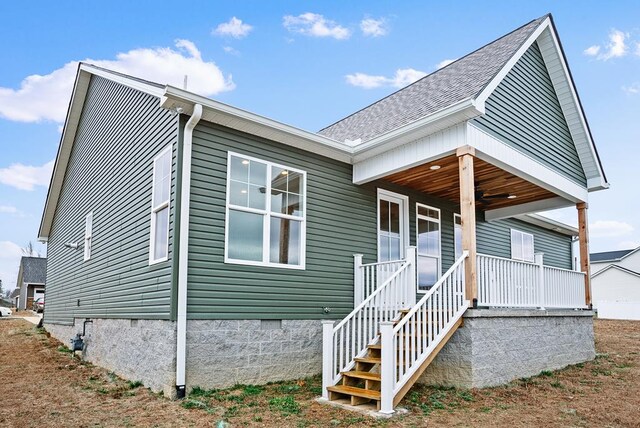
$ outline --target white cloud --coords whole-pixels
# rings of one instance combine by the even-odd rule
[[[11,214],[15,214],[16,216],[19,212],[17,208],[13,206],[7,205],[0,205],[0,213]]]
[[[209,96],[225,91],[232,90],[235,86],[230,75],[225,77],[215,63],[202,60],[200,52],[194,43],[188,40],[179,39],[174,43],[177,49],[167,48],[141,48],[118,54],[114,60],[100,60],[86,59],[85,62],[152,81],[182,87],[184,75],[189,75],[189,90],[205,96]],[[46,75],[32,75],[25,78],[18,89],[0,87],[0,117],[14,121],[35,122],[46,120],[60,123],[64,121],[77,69],[78,63],[73,61]]]
[[[13,164],[6,168],[0,168],[0,183],[22,190],[33,191],[37,185],[38,186],[47,187],[49,184],[54,164],[54,159],[41,166],[34,166],[24,165],[19,163]]]
[[[427,73],[414,69],[409,68],[405,69],[398,69],[393,77],[378,76],[374,75],[369,75],[362,73],[358,73],[350,74],[345,76],[347,83],[354,86],[370,89],[385,86],[389,86],[399,88],[406,86],[425,76]]]
[[[388,27],[385,18],[376,19],[370,18],[364,18],[360,23],[360,28],[362,32],[365,36],[375,37],[379,37],[388,34]]]
[[[623,236],[633,231],[634,227],[628,223],[614,220],[599,220],[589,224],[589,232],[591,237],[598,238],[618,237]]]
[[[605,61],[611,59],[625,56],[628,52],[628,47],[626,41],[630,34],[614,29],[612,29],[608,35],[609,41],[603,50],[600,45],[593,45],[583,51],[584,54],[590,56],[595,56],[597,59]]]
[[[632,95],[636,95],[640,94],[640,82],[636,82],[628,86],[622,86],[622,90],[628,94]]]
[[[597,56],[600,51],[601,47],[598,45],[593,45],[583,51],[584,54],[588,56]]]
[[[314,37],[331,37],[340,40],[347,39],[351,36],[351,31],[333,21],[325,19],[323,15],[308,12],[297,16],[288,15],[283,17],[283,25],[288,31]]]
[[[637,42],[636,45],[635,55],[640,56],[640,42]]]
[[[440,62],[436,65],[437,69],[439,69],[445,67],[450,64],[454,62],[456,60],[452,59],[446,59]]]
[[[250,25],[245,23],[240,19],[239,19],[234,16],[228,22],[219,24],[212,32],[212,34],[220,36],[227,36],[232,37],[238,39],[246,37],[252,30],[254,28]]]
[[[20,246],[10,241],[0,241],[0,279],[2,280],[4,289],[15,288],[20,260],[23,254]]]
[[[240,54],[240,52],[232,47],[230,46],[223,46],[223,50],[227,53],[232,55],[239,56]]]
[[[388,79],[383,76],[379,76],[369,75],[362,73],[353,73],[345,76],[347,83],[353,86],[361,87],[367,89],[375,88],[386,85],[388,83]]]
[[[617,248],[617,249],[621,250],[634,249],[640,246],[640,241],[630,240],[626,240],[618,243]]]

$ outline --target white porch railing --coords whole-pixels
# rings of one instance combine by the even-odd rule
[[[536,254],[535,263],[524,262],[498,257],[478,254],[477,261],[478,305],[494,307],[539,308],[585,308],[585,298],[584,273],[545,266],[543,266],[543,254]]]
[[[453,326],[462,316],[470,304],[465,298],[465,262],[469,252],[465,252],[394,328],[392,321],[381,325],[381,413],[392,413],[395,404],[403,397],[399,393],[417,372],[438,346]]]
[[[364,301],[370,295],[394,273],[400,268],[405,261],[401,260],[375,263],[363,264],[361,254],[354,255],[354,308]]]
[[[374,343],[378,338],[381,322],[393,321],[399,318],[400,310],[412,307],[416,300],[416,292],[415,247],[407,249],[407,260],[402,261],[398,269],[389,276],[380,286],[376,288],[344,319],[335,326],[333,321],[323,321],[323,397],[328,398],[327,386],[335,385],[341,378],[341,372],[349,371],[355,364],[353,359],[364,356],[367,352],[367,346]]]
[[[553,267],[548,266],[544,266],[543,286],[544,298],[544,307],[553,308],[587,308],[585,297],[585,274],[581,272]]]

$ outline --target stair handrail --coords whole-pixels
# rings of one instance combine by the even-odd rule
[[[394,405],[401,399],[404,392],[399,396],[402,389],[461,317],[469,306],[465,293],[465,262],[468,257],[468,251],[463,251],[461,256],[395,326],[385,323],[381,329],[382,360],[381,369],[381,413],[392,413]],[[435,326],[436,319],[440,323]]]
[[[341,377],[341,372],[347,371],[355,365],[354,359],[366,355],[368,345],[372,344],[378,337],[381,322],[397,319],[403,307],[411,306],[415,300],[415,249],[411,250],[403,264],[370,295],[365,299],[344,319],[334,326],[332,321],[323,321],[323,397],[327,398],[328,393],[326,388],[335,384]]]

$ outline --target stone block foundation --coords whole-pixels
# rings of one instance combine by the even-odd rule
[[[488,387],[503,384],[518,378],[535,375],[544,370],[552,370],[595,358],[592,311],[486,310],[467,310],[463,326],[454,334],[422,376],[420,382],[470,388]],[[229,387],[238,384],[263,384],[267,382],[296,379],[322,373],[322,325],[320,320],[189,320],[187,324],[186,381],[188,389],[198,386],[208,389]],[[172,397],[175,391],[176,322],[159,320],[94,319],[87,326],[83,358],[130,380],[139,380],[155,391],[164,391],[165,395]],[[45,324],[46,329],[56,338],[65,344],[78,332],[82,332],[83,319],[77,319],[74,325]]]
[[[187,324],[186,381],[188,389],[198,386],[208,389],[229,387],[239,383],[246,384],[261,384],[272,381],[289,380],[319,374],[322,369],[322,326],[320,320],[189,320]],[[92,323],[87,324],[83,359],[112,371],[128,380],[138,380],[155,391],[163,391],[169,398],[175,394],[176,328],[175,322],[162,320],[94,319]],[[84,319],[77,319],[74,325],[45,324],[45,328],[57,339],[68,346],[71,338],[82,331]]]
[[[134,381],[138,380],[154,391],[163,391],[165,395],[172,396],[175,388],[175,368],[176,346],[175,323],[170,321],[162,320],[100,319],[92,319],[92,323],[86,324],[85,349],[82,354],[83,359],[111,371],[124,378]],[[67,346],[71,345],[69,340],[78,333],[82,333],[84,319],[76,319],[73,326],[45,323],[44,327],[54,337]]]
[[[419,380],[424,383],[470,388],[480,388],[504,384],[516,379],[536,375],[545,370],[555,370],[574,364],[595,358],[593,311],[554,310],[476,309],[467,311],[464,317],[464,325],[457,330]]]
[[[189,320],[187,324],[187,388],[195,386],[206,388],[220,388],[232,386],[236,384],[261,384],[272,381],[296,379],[322,373],[322,326],[320,320],[228,320]]]

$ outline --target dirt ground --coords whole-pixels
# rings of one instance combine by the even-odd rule
[[[0,427],[7,427],[117,427],[133,426],[146,427],[226,427],[247,426],[270,427],[330,427],[343,426],[418,427],[439,426],[486,427],[640,427],[640,322],[595,320],[597,357],[594,361],[576,365],[556,372],[544,372],[535,377],[516,381],[506,386],[479,390],[462,390],[432,387],[417,387],[410,392],[400,406],[410,410],[407,414],[386,420],[378,420],[355,413],[319,404],[314,401],[320,392],[319,377],[262,386],[239,386],[225,390],[203,390],[196,388],[186,400],[170,401],[134,382],[124,381],[113,374],[73,357],[61,344],[25,321],[17,319],[1,319],[0,324]]]

